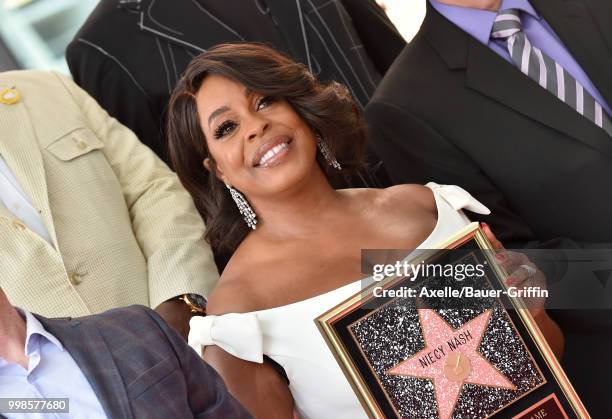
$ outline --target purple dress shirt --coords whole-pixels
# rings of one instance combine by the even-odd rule
[[[612,110],[588,77],[546,21],[538,15],[531,5],[528,0],[503,0],[499,10],[512,9],[510,8],[522,10],[521,19],[524,33],[533,45],[541,50],[558,63],[576,79],[593,97],[604,108],[608,115],[612,116]],[[429,0],[434,9],[467,33],[514,65],[512,61],[505,41],[492,39],[490,34],[497,12],[479,9],[448,5],[435,0]]]

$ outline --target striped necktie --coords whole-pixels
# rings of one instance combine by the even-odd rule
[[[522,25],[518,9],[507,9],[499,12],[495,20],[492,30],[491,38],[506,40],[508,49],[512,60],[519,69],[523,73],[582,115],[606,131],[612,137],[612,122],[602,107],[584,87],[558,63],[536,47],[531,44],[522,29]]]

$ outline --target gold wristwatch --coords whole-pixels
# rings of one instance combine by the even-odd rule
[[[184,294],[176,297],[175,299],[183,301],[189,308],[192,313],[202,315],[206,315],[206,300],[201,296],[197,294],[189,293],[191,294]]]

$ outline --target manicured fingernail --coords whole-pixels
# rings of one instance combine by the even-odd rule
[[[481,226],[484,228],[489,228],[489,225],[487,223],[483,222],[481,222]]]
[[[511,286],[515,283],[515,279],[511,277],[508,277],[506,280],[506,284],[509,286]]]
[[[497,253],[495,256],[497,260],[501,262],[506,260],[506,256],[500,253]]]

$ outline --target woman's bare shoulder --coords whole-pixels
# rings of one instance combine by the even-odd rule
[[[387,237],[389,242],[398,243],[421,243],[421,239],[426,236],[435,227],[437,220],[437,206],[432,190],[425,186],[418,184],[404,184],[381,189],[365,189],[354,195],[361,202],[369,221],[370,229],[375,229],[380,237]]]
[[[391,210],[395,209],[403,213],[407,211],[425,212],[429,213],[436,214],[436,202],[432,190],[426,186],[419,184],[401,184],[380,190],[380,197],[379,201],[380,205],[386,209]]]
[[[257,297],[257,292],[252,275],[257,275],[258,270],[256,265],[257,263],[249,253],[242,251],[241,245],[236,251],[225,268],[216,287],[209,296],[207,304],[207,314],[213,314],[218,315],[230,313],[240,313],[249,312],[256,303]]]
[[[270,267],[278,265],[273,259],[279,252],[269,251],[269,247],[266,243],[256,240],[245,240],[236,250],[222,273],[218,284],[209,297],[207,305],[207,314],[213,314],[242,313],[255,311],[264,305],[268,297],[266,293],[270,276]]]

